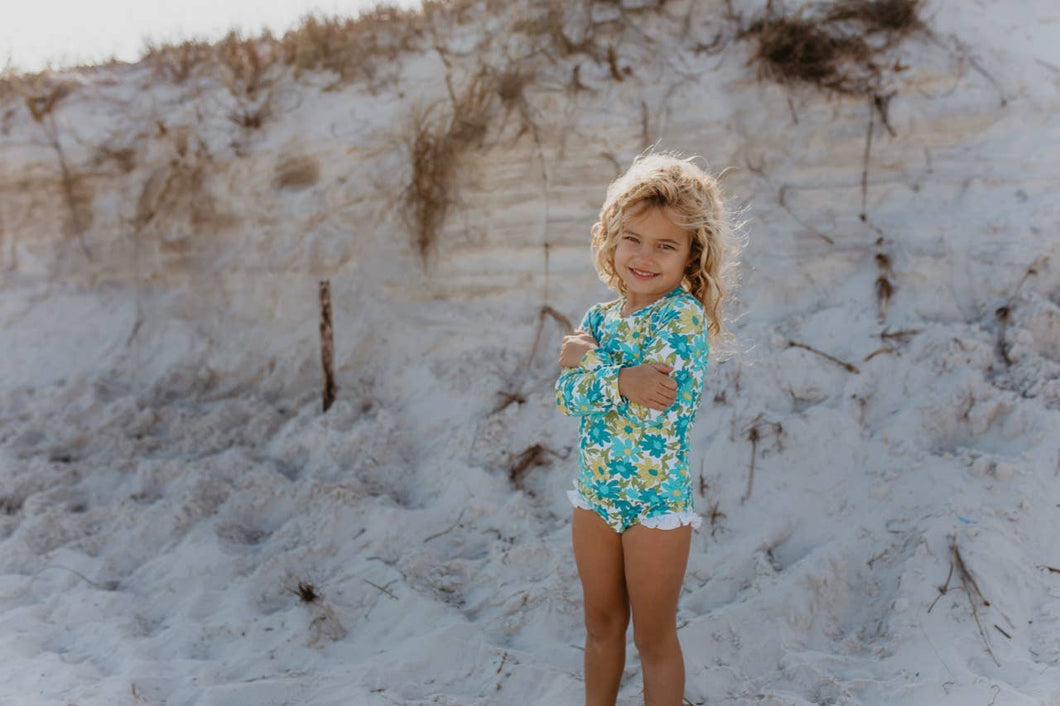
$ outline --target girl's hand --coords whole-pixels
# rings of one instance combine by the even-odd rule
[[[598,347],[598,343],[590,333],[580,330],[576,330],[572,335],[566,336],[562,339],[561,349],[559,361],[560,366],[565,367],[576,367],[585,353]]]
[[[618,383],[619,393],[630,401],[662,412],[670,407],[676,399],[677,387],[676,381],[669,377],[668,373],[672,372],[673,368],[661,363],[645,363],[641,365],[620,369]]]

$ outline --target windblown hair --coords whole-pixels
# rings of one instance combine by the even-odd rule
[[[717,179],[692,162],[695,157],[683,158],[675,153],[661,153],[649,151],[638,156],[627,171],[610,184],[598,220],[591,229],[594,266],[602,282],[626,296],[626,289],[614,266],[614,255],[622,232],[628,221],[650,207],[661,207],[671,222],[691,234],[691,248],[681,285],[702,303],[709,322],[708,331],[712,342],[733,339],[725,324],[724,308],[726,297],[738,281],[738,257],[744,245],[728,210]]]

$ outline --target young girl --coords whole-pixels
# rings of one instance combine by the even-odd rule
[[[689,161],[670,154],[650,153],[638,157],[628,171],[610,184],[598,221],[591,229],[595,269],[602,280],[622,297],[590,307],[575,334],[563,338],[559,362],[563,368],[556,384],[556,401],[563,413],[580,418],[580,472],[569,497],[574,506],[572,522],[573,549],[584,596],[586,705],[614,705],[625,663],[625,637],[632,608],[634,639],[643,667],[645,703],[654,706],[681,706],[684,689],[684,665],[676,629],[676,611],[693,529],[702,522],[694,510],[686,435],[697,411],[706,375],[710,342],[728,334],[723,324],[723,303],[734,269],[738,246],[716,180]]]

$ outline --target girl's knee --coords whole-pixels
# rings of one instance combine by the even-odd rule
[[[680,649],[675,625],[639,625],[634,623],[634,643],[639,654],[643,657],[651,658],[660,655],[666,655],[671,653],[676,649]]]
[[[628,609],[624,612],[618,610],[606,611],[592,610],[586,609],[585,614],[585,625],[588,636],[593,640],[606,641],[620,640],[624,641],[629,622],[629,616]]]

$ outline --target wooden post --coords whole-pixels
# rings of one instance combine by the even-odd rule
[[[330,283],[327,279],[319,282],[319,292],[321,312],[320,317],[320,330],[323,373],[323,412],[327,412],[335,398],[335,386],[333,368],[333,339],[330,294]]]

